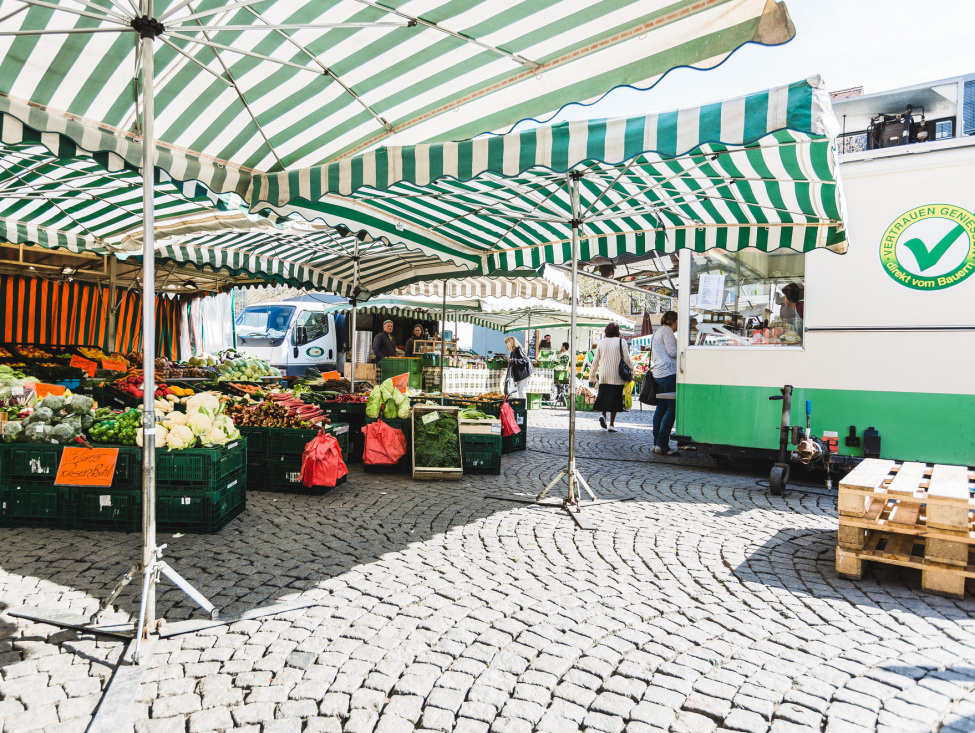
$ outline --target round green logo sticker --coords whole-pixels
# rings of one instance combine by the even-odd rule
[[[975,272],[975,214],[954,205],[933,204],[918,207],[905,213],[893,222],[884,233],[880,247],[880,258],[884,268],[891,277],[904,286],[920,290],[940,290],[957,284]]]
[[[320,357],[324,355],[324,350],[319,347],[311,347],[306,350],[306,354],[311,357],[315,358]]]

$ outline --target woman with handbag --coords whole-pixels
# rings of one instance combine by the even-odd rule
[[[527,399],[527,387],[534,370],[531,362],[516,338],[510,336],[505,339],[505,344],[509,351],[508,369],[505,384],[505,396],[515,394],[518,399]]]
[[[601,428],[610,432],[616,432],[615,419],[617,413],[625,410],[623,390],[625,384],[632,380],[634,365],[629,353],[628,346],[621,336],[618,324],[610,321],[605,330],[605,337],[598,343],[591,371],[591,378],[598,374],[598,391],[594,409],[602,413],[599,419]],[[609,412],[609,423],[605,417]]]
[[[651,359],[652,367],[645,378],[653,379],[654,397],[659,393],[676,393],[676,369],[677,342],[675,332],[678,319],[677,312],[667,311],[662,316],[661,327],[654,335],[651,342]],[[653,419],[654,453],[669,456],[677,455],[677,452],[670,449],[670,436],[674,426],[676,415],[676,399],[662,399],[660,404],[654,401],[656,405]]]

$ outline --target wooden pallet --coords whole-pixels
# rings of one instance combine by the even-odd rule
[[[864,560],[918,568],[922,570],[922,587],[927,591],[957,597],[963,596],[965,580],[975,574],[975,469],[960,466],[934,465],[874,459],[866,459],[839,484],[839,522],[836,566],[838,573],[855,578],[862,577]]]

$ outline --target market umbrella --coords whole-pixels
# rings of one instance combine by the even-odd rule
[[[842,253],[846,248],[843,201],[835,174],[835,121],[824,84],[816,77],[750,95],[691,109],[627,119],[578,121],[464,142],[382,149],[347,163],[329,165],[305,172],[305,192],[318,190],[319,202],[305,204],[327,220],[384,231],[391,221],[410,232],[410,242],[427,250],[482,264],[486,272],[570,262],[575,293],[578,262],[658,251],[759,248],[764,251],[786,248],[801,252],[827,248]],[[249,201],[253,211],[263,211],[294,204],[305,195],[292,185],[293,177],[271,174],[256,181]],[[569,503],[576,503],[575,479],[588,491],[574,464],[574,402],[570,404]],[[434,168],[444,175],[431,179]],[[573,327],[570,349],[575,352]]]
[[[443,2],[418,16],[369,0],[236,0],[73,0],[3,0],[0,4],[0,48],[5,68],[0,80],[0,112],[25,129],[51,138],[50,148],[66,140],[100,156],[110,153],[144,174],[144,319],[146,329],[152,331],[154,278],[154,170],[161,169],[177,181],[198,180],[214,193],[235,192],[248,199],[255,170],[283,170],[335,160],[400,137],[406,142],[467,137],[557,109],[566,101],[593,99],[617,84],[649,84],[677,65],[713,66],[745,42],[783,43],[794,33],[784,6],[769,0],[683,0],[665,5],[605,0],[580,5],[561,2]],[[161,560],[155,534],[155,456],[148,450],[144,456],[143,596],[133,652],[136,659],[144,625],[155,627],[155,581],[161,570],[212,615],[217,610]],[[145,335],[144,379],[154,380],[151,332]],[[147,391],[144,428],[151,443],[155,417]],[[415,168],[407,161],[407,171],[437,177],[439,168]],[[296,190],[305,191],[305,179],[299,171],[292,182]],[[352,176],[373,174],[347,161]],[[16,129],[5,142],[20,143]]]

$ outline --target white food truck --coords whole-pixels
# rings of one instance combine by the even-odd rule
[[[344,326],[344,318],[323,312],[330,304],[343,299],[330,298],[308,299],[300,299],[247,305],[235,321],[238,351],[266,360],[287,376],[302,376],[307,368],[314,367],[324,372],[336,369],[342,372],[345,363],[344,338],[340,331]]]
[[[834,101],[834,111],[849,132],[840,139],[839,171],[848,210],[848,252],[739,252],[679,253],[677,440],[720,459],[769,458],[782,462],[779,439],[788,434],[784,463],[798,461],[829,467],[849,465],[864,457],[975,465],[975,135],[975,119],[964,120],[964,105],[975,111],[975,75],[903,90]],[[772,471],[772,490],[781,489],[788,478],[788,467]],[[812,440],[798,447],[806,431],[808,405]]]

